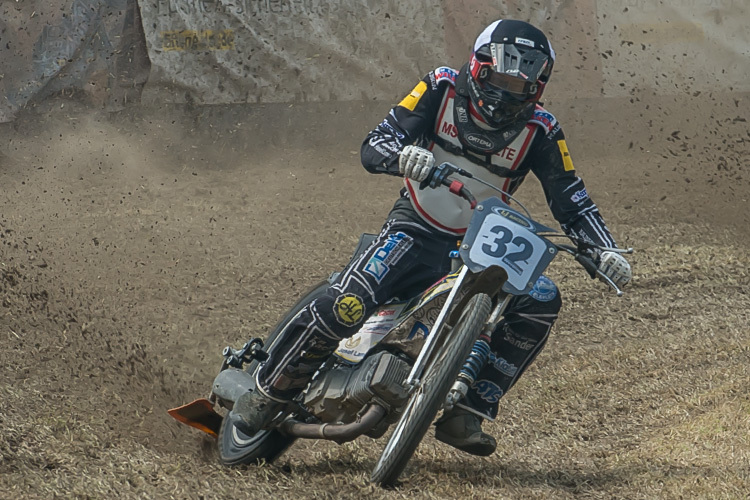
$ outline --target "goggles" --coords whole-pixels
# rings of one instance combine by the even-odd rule
[[[552,59],[546,54],[539,50],[520,47],[513,44],[489,43],[476,51],[470,62],[470,71],[473,78],[484,91],[491,93],[500,91],[516,99],[523,101],[538,99],[551,70]]]
[[[479,71],[479,82],[483,89],[491,91],[493,90],[506,92],[520,100],[525,100],[537,94],[538,86],[537,82],[526,80],[522,78],[503,73],[499,73],[491,69],[491,65],[487,65]]]

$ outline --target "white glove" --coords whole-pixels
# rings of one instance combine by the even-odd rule
[[[424,181],[427,177],[435,162],[432,152],[426,149],[412,145],[406,145],[400,153],[399,162],[399,170],[404,176],[418,182]]]
[[[610,279],[619,287],[622,287],[628,283],[632,276],[631,266],[622,254],[610,251],[606,251],[601,253],[601,258],[598,269]]]

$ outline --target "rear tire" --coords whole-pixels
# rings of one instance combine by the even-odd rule
[[[221,464],[231,466],[264,462],[271,463],[279,456],[294,442],[295,438],[286,436],[275,430],[260,431],[253,436],[248,436],[240,431],[225,417],[222,422],[217,443]],[[272,330],[265,342],[264,349],[271,349],[279,335],[304,307],[324,293],[330,285],[329,281],[322,281],[302,296]],[[260,365],[256,360],[245,367],[246,371],[255,375]]]
[[[225,417],[221,426],[218,439],[218,446],[220,462],[224,465],[231,466],[250,464],[257,464],[263,462],[271,463],[279,456],[294,442],[295,438],[285,436],[275,430],[261,431],[250,437],[240,431]]]
[[[452,331],[436,349],[424,371],[420,384],[413,393],[382,454],[371,475],[371,481],[383,487],[389,487],[394,485],[423,438],[442,406],[446,396],[455,381],[484,325],[489,317],[492,304],[488,295],[480,293],[470,299]],[[439,333],[445,336],[445,330]]]

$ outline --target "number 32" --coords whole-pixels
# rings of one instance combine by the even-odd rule
[[[522,237],[518,236],[514,238],[513,232],[505,227],[498,225],[490,229],[490,232],[498,235],[491,244],[485,242],[482,246],[483,252],[491,257],[500,258],[507,262],[514,263],[527,260],[533,254],[533,246],[529,241]],[[508,250],[507,246],[509,242],[521,248],[519,251],[507,254]]]

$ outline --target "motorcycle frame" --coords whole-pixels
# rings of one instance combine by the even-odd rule
[[[410,394],[419,386],[423,373],[448,320],[448,315],[453,308],[457,296],[470,272],[466,265],[462,265],[457,278],[432,328],[431,333],[426,340],[405,382],[406,387]],[[489,318],[483,329],[483,333],[489,336],[501,319],[513,295],[499,290],[503,283],[499,283],[498,294],[491,294],[493,300],[497,299]],[[476,276],[484,274],[486,270]]]

